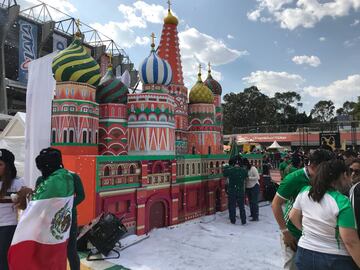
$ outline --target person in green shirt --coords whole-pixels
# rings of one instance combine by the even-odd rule
[[[283,173],[283,174],[284,179],[287,175],[296,171],[301,168],[302,164],[301,158],[297,155],[293,155],[291,159],[291,163],[287,166]]]
[[[288,155],[284,157],[284,160],[280,163],[279,167],[281,178],[282,181],[284,178],[284,172],[286,168],[287,168],[290,163],[290,158]]]
[[[243,225],[246,224],[246,215],[244,202],[245,198],[245,180],[248,175],[247,171],[243,168],[242,163],[242,159],[238,156],[229,160],[229,166],[226,166],[223,171],[223,175],[228,178],[228,201],[229,217],[232,224],[236,224],[236,205],[240,206],[239,207],[240,213],[240,218]]]
[[[287,175],[280,184],[272,203],[273,214],[280,228],[282,236],[281,239],[284,261],[283,269],[294,270],[296,269],[294,259],[298,241],[301,236],[301,231],[294,226],[289,219],[289,213],[296,198],[302,188],[310,184],[310,178],[314,176],[316,173],[318,165],[325,161],[333,159],[334,157],[333,153],[329,151],[321,149],[317,149],[309,156],[309,164],[303,168]],[[285,214],[283,211],[282,206],[286,203]]]
[[[74,189],[74,197],[72,213],[72,221],[68,243],[67,250],[67,255],[70,267],[71,270],[80,270],[80,260],[79,256],[77,252],[77,237],[78,233],[77,220],[77,212],[76,207],[85,199],[85,195],[83,186],[80,177],[75,173],[69,171],[64,168],[62,161],[62,156],[60,151],[54,148],[46,148],[41,151],[39,156],[36,158],[36,162],[37,168],[41,171],[42,175],[37,179],[36,184],[35,190],[41,188],[42,184],[47,181],[48,178],[61,170],[65,171],[67,175],[73,176],[72,177]]]

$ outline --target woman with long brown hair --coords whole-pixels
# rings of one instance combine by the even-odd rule
[[[16,201],[16,195],[14,196],[23,186],[23,181],[17,177],[17,171],[14,163],[15,159],[14,155],[9,151],[5,149],[0,149],[0,270],[8,270],[7,254],[16,228],[17,222],[17,210],[14,204]]]
[[[341,193],[344,188],[349,185],[350,179],[350,174],[344,161],[334,159],[320,164],[315,176],[311,181],[311,186],[304,187],[297,197],[290,213],[290,218],[293,223],[298,229],[302,230],[302,235],[299,241],[296,257],[296,265],[298,270],[320,270],[324,269],[343,270],[354,270],[360,268],[360,241],[357,234],[355,218],[349,198]]]

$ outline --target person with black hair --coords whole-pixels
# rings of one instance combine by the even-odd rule
[[[259,205],[258,205],[260,190],[260,186],[259,181],[260,177],[257,169],[254,165],[250,163],[248,159],[244,158],[244,164],[248,171],[248,177],[247,177],[245,182],[246,190],[246,194],[249,201],[251,215],[250,216],[252,219],[249,221],[259,221]]]
[[[344,195],[340,192],[351,180],[349,172],[343,160],[334,159],[320,164],[315,175],[311,181],[311,186],[307,186],[303,188],[297,197],[290,213],[290,218],[294,225],[303,232],[298,244],[298,248],[296,256],[296,265],[298,270],[320,270],[324,269],[343,270],[351,270],[360,268],[360,241],[357,233],[355,220],[352,207],[349,198]]]
[[[302,161],[300,155],[296,154],[294,154],[291,159],[291,163],[285,169],[283,174],[284,178],[289,174],[294,172],[301,168],[302,164]]]
[[[289,219],[289,213],[297,196],[303,187],[309,185],[311,179],[316,173],[317,168],[322,162],[330,160],[334,158],[333,152],[321,149],[316,149],[309,157],[309,163],[302,170],[298,170],[286,176],[284,180],[282,181],[272,202],[272,208],[274,216],[280,228],[281,234],[281,243],[284,262],[283,269],[287,269],[291,270],[296,269],[294,259],[298,240],[301,236],[301,230],[299,230],[293,225]],[[284,214],[282,207],[286,202],[286,208]]]
[[[76,207],[85,199],[85,195],[83,186],[80,177],[75,173],[68,171],[71,175],[73,179],[74,187],[74,199],[72,213],[72,221],[68,243],[67,250],[67,255],[70,267],[71,270],[80,270],[80,260],[79,256],[77,252],[77,237],[78,233],[77,220],[77,212]],[[57,149],[53,148],[46,148],[41,151],[39,156],[36,159],[36,164],[42,175],[37,179],[36,184],[37,189],[49,177],[54,173],[59,170],[65,170],[63,165],[61,152]]]
[[[246,224],[246,215],[244,202],[245,196],[244,184],[247,177],[247,172],[242,166],[242,158],[238,156],[229,160],[229,166],[226,166],[223,171],[223,175],[228,178],[228,205],[230,222],[235,225],[236,221],[236,205],[238,205],[240,213],[240,218],[243,225]]]
[[[9,269],[7,255],[17,224],[17,210],[14,204],[17,202],[17,194],[16,193],[20,191],[24,185],[23,180],[17,177],[17,171],[14,163],[15,161],[15,157],[12,152],[6,149],[0,149],[0,270],[5,270]]]
[[[352,186],[350,190],[349,195],[354,211],[355,217],[357,224],[358,235],[360,238],[360,158],[355,158],[357,159],[353,159],[349,169],[351,174]]]

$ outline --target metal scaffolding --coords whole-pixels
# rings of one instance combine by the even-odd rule
[[[73,17],[63,12],[58,9],[40,1],[39,0],[39,4],[29,8],[24,9],[20,11],[20,15],[40,23],[45,23],[51,21],[55,22],[55,30],[68,35],[73,36],[77,30],[76,22],[77,20]],[[114,40],[85,23],[80,21],[79,28],[84,37],[84,42],[94,47],[104,46],[106,52],[114,56],[121,55],[123,59],[123,63],[130,64],[131,62],[125,50],[120,47]]]

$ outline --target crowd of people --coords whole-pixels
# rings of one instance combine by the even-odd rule
[[[329,148],[321,147],[307,154],[299,150],[285,155],[281,161],[276,164],[280,170],[281,178],[279,185],[272,182],[270,170],[274,168],[274,163],[268,155],[264,154],[262,165],[262,177],[265,188],[264,198],[272,201],[272,210],[281,232],[281,245],[285,270],[322,270],[328,269],[337,270],[360,269],[360,159],[354,151],[333,151]],[[231,223],[236,224],[236,206],[239,206],[241,223],[246,224],[245,202],[247,197],[253,222],[259,220],[259,210],[258,201],[260,192],[259,175],[257,168],[240,155],[231,158],[228,165],[224,167],[223,174],[228,180],[227,186],[229,217]],[[267,187],[275,187],[272,193]]]
[[[297,152],[285,157],[283,162],[279,166],[282,180],[272,201],[273,214],[280,228],[281,234],[281,242],[284,264],[282,269],[295,270],[311,270],[332,269],[336,270],[359,269],[360,263],[360,161],[353,152],[336,152],[321,148],[307,154]]]
[[[82,183],[80,177],[76,174],[64,169],[61,152],[53,148],[47,148],[42,150],[36,159],[36,164],[42,175],[37,179],[35,189],[32,190],[24,185],[24,181],[17,176],[17,171],[15,165],[15,157],[13,153],[6,149],[0,149],[0,270],[9,270],[8,259],[8,251],[17,226],[18,218],[18,210],[22,210],[26,209],[27,201],[31,200],[31,196],[40,196],[46,192],[45,186],[49,188],[51,176],[60,172],[67,177],[63,177],[62,181],[67,181],[69,185],[74,185],[74,197],[72,213],[72,220],[67,247],[67,256],[71,270],[80,270],[80,260],[76,249],[77,231],[77,219],[76,206],[80,204],[84,199],[85,195]]]

